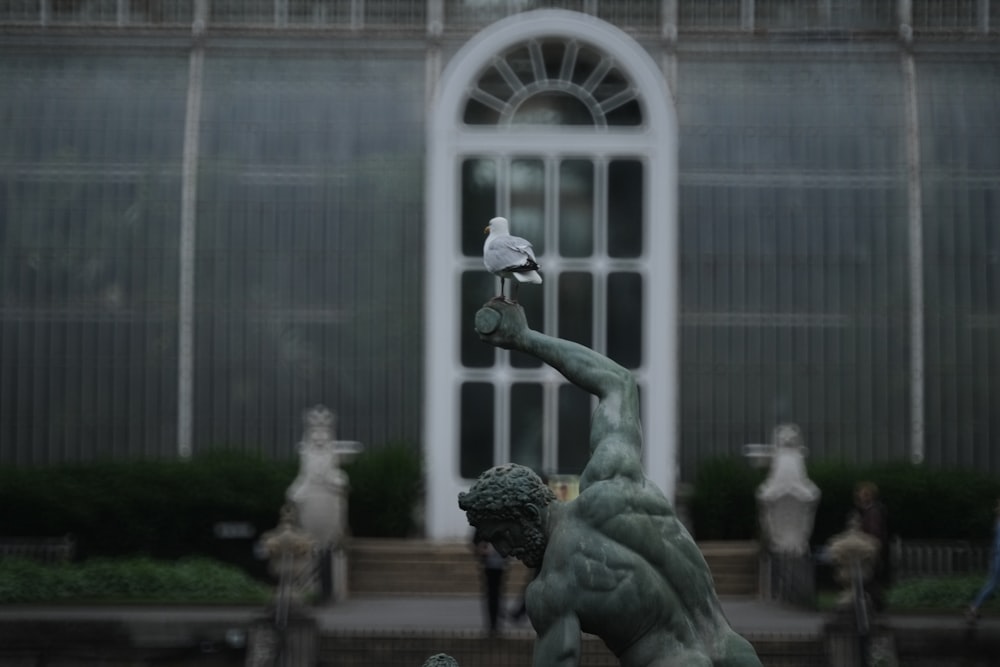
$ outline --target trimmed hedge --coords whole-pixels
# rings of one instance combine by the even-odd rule
[[[253,526],[257,535],[276,526],[286,489],[295,475],[298,463],[268,461],[252,455],[234,452],[209,452],[187,461],[153,461],[103,462],[31,468],[0,468],[0,505],[5,509],[0,520],[0,536],[53,536],[72,534],[76,541],[78,559],[139,555],[171,560],[184,556],[201,555],[240,565],[260,576],[266,576],[263,563],[253,557],[252,539],[222,540],[214,534],[216,522],[246,522]]]
[[[814,545],[825,544],[830,537],[844,530],[847,518],[853,510],[853,490],[857,481],[870,480],[877,484],[889,515],[890,532],[905,539],[963,539],[983,541],[991,539],[995,517],[993,509],[1000,494],[1000,479],[977,471],[936,469],[899,462],[865,466],[834,462],[807,461],[807,473],[823,493],[816,514],[812,541]],[[701,466],[696,477],[691,504],[691,512],[695,536],[700,540],[727,539],[755,539],[759,532],[755,491],[767,476],[767,469],[752,468],[743,458],[727,457],[710,460]]]
[[[348,512],[352,535],[360,537],[392,537],[399,538],[412,536],[417,529],[416,510],[422,494],[423,476],[421,458],[418,449],[403,443],[394,443],[378,448],[365,450],[344,467],[349,479],[351,490]]]
[[[174,562],[156,561],[148,558],[110,559],[97,558],[77,564],[44,565],[24,559],[0,559],[0,604],[72,601],[105,602],[120,602],[262,604],[271,597],[271,588],[251,578],[238,568],[207,559],[191,558]]]
[[[28,468],[0,467],[0,536],[50,537],[71,534],[76,542],[77,558],[140,556],[170,560],[186,556],[203,556],[240,566],[257,577],[269,579],[265,562],[254,556],[254,545],[261,534],[276,527],[287,489],[298,473],[298,458],[278,462],[247,453],[228,450],[202,453],[189,461],[151,461],[99,462]],[[367,449],[345,467],[350,479],[349,515],[353,534],[360,536],[397,537],[412,535],[416,524],[414,513],[419,501],[422,487],[421,459],[417,448],[403,444]],[[214,532],[219,522],[238,522],[253,525],[253,537],[221,540]]]

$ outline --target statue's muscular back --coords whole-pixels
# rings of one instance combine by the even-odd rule
[[[555,528],[550,535],[541,571],[528,590],[529,614],[539,631],[570,609],[580,621],[580,630],[600,636],[626,667],[647,667],[660,664],[711,665],[689,651],[702,643],[700,637],[711,637],[728,630],[715,594],[704,595],[713,588],[711,578],[700,551],[673,513],[664,495],[649,481],[618,476],[587,485],[576,499],[561,505]]]

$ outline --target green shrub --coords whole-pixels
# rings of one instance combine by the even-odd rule
[[[994,519],[993,508],[1000,493],[1000,479],[975,470],[943,470],[901,462],[892,462],[866,466],[835,462],[808,460],[807,467],[808,476],[820,488],[822,495],[816,512],[812,542],[815,546],[824,544],[834,535],[843,531],[849,514],[854,510],[853,497],[855,484],[863,479],[876,482],[888,511],[890,533],[906,539],[963,539],[983,541],[990,539]],[[756,490],[766,477],[767,470],[754,468],[741,458],[728,457],[710,460],[700,465],[690,506],[696,539],[748,539],[758,536]]]
[[[888,591],[887,598],[888,604],[891,610],[964,609],[968,606],[985,582],[985,573],[980,575],[920,578],[898,582]],[[985,603],[984,608],[1000,608],[1000,604],[995,597]]]
[[[0,604],[73,601],[112,602],[201,603],[264,603],[270,598],[270,588],[252,578],[238,568],[202,558],[189,558],[173,562],[157,561],[146,558],[94,559],[78,563],[47,565],[21,559],[0,559]]]
[[[413,534],[416,526],[414,511],[420,498],[422,489],[422,467],[420,453],[415,447],[402,443],[396,443],[377,448],[367,449],[344,467],[349,479],[351,489],[348,510],[352,535],[360,537],[407,537]]]
[[[754,538],[758,532],[758,523],[755,490],[763,481],[766,471],[749,465],[744,459],[728,458],[718,458],[706,462],[699,467],[690,506],[695,536],[699,540],[737,540]]]
[[[253,525],[257,535],[276,526],[286,490],[296,473],[297,462],[277,462],[238,452],[208,452],[187,461],[154,461],[102,462],[31,468],[0,468],[0,536],[53,536],[73,534],[79,557],[139,555],[171,560],[182,556],[203,555],[236,564],[264,577],[264,564],[254,558],[252,540],[219,540],[213,532],[217,521],[240,521]]]

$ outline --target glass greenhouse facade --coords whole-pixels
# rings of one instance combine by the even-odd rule
[[[428,219],[428,134],[438,79],[451,57],[492,23],[545,8],[573,12],[621,30],[657,64],[676,115],[676,247],[655,243],[656,207],[628,211],[607,203],[658,187],[640,142],[631,137],[651,90],[626,91],[629,77],[606,74],[598,43],[570,49],[542,39],[496,57],[494,78],[479,82],[479,101],[455,127],[510,122],[570,124],[606,109],[610,137],[586,148],[540,148],[538,156],[481,150],[454,167],[455,209],[474,220],[500,212],[539,210],[536,250],[553,292],[521,290],[525,307],[547,332],[571,331],[637,370],[643,392],[663,371],[643,356],[659,343],[643,325],[663,292],[676,294],[676,367],[672,372],[676,477],[690,481],[700,461],[768,440],[776,423],[797,422],[814,459],[907,460],[1000,472],[1000,3],[995,0],[565,0],[558,2],[467,0],[33,0],[0,4],[0,463],[26,465],[116,457],[170,458],[225,445],[286,457],[299,437],[302,410],[321,402],[338,412],[338,436],[375,446],[395,440],[421,444],[429,421],[426,326],[446,308],[463,322],[493,284],[472,272],[480,239],[455,235],[460,277],[453,292],[427,283],[435,222]],[[468,347],[464,324],[453,360],[457,399],[439,410],[463,420],[455,432],[481,438],[475,424],[496,424],[494,452],[557,472],[573,472],[581,452],[560,448],[560,432],[577,440],[587,401],[552,389],[516,359],[488,358]],[[591,107],[536,97],[531,117],[516,96],[532,99],[522,66],[541,83],[561,80],[594,93]],[[583,236],[560,226],[580,200],[593,203],[595,226]],[[500,425],[510,409],[537,419],[538,442]],[[463,478],[495,459],[451,442]],[[656,285],[650,267],[671,264],[677,285]],[[633,237],[614,222],[638,215]],[[546,185],[519,190],[519,178]]]

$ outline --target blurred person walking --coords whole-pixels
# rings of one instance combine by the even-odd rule
[[[481,565],[484,594],[488,623],[488,629],[490,636],[498,635],[501,614],[500,609],[504,577],[507,566],[507,559],[498,552],[491,543],[482,537],[478,531],[474,535],[473,542],[474,548]]]
[[[863,532],[875,538],[880,542],[878,559],[871,580],[866,587],[875,610],[881,612],[886,607],[886,593],[890,583],[889,542],[888,515],[887,509],[880,499],[877,485],[869,481],[862,481],[855,487],[855,504],[860,522],[860,527]]]
[[[1000,498],[998,498],[995,508],[997,516],[995,523],[989,571],[987,581],[974,599],[967,611],[967,620],[974,624],[979,617],[981,607],[988,598],[995,593],[1000,581]]]

